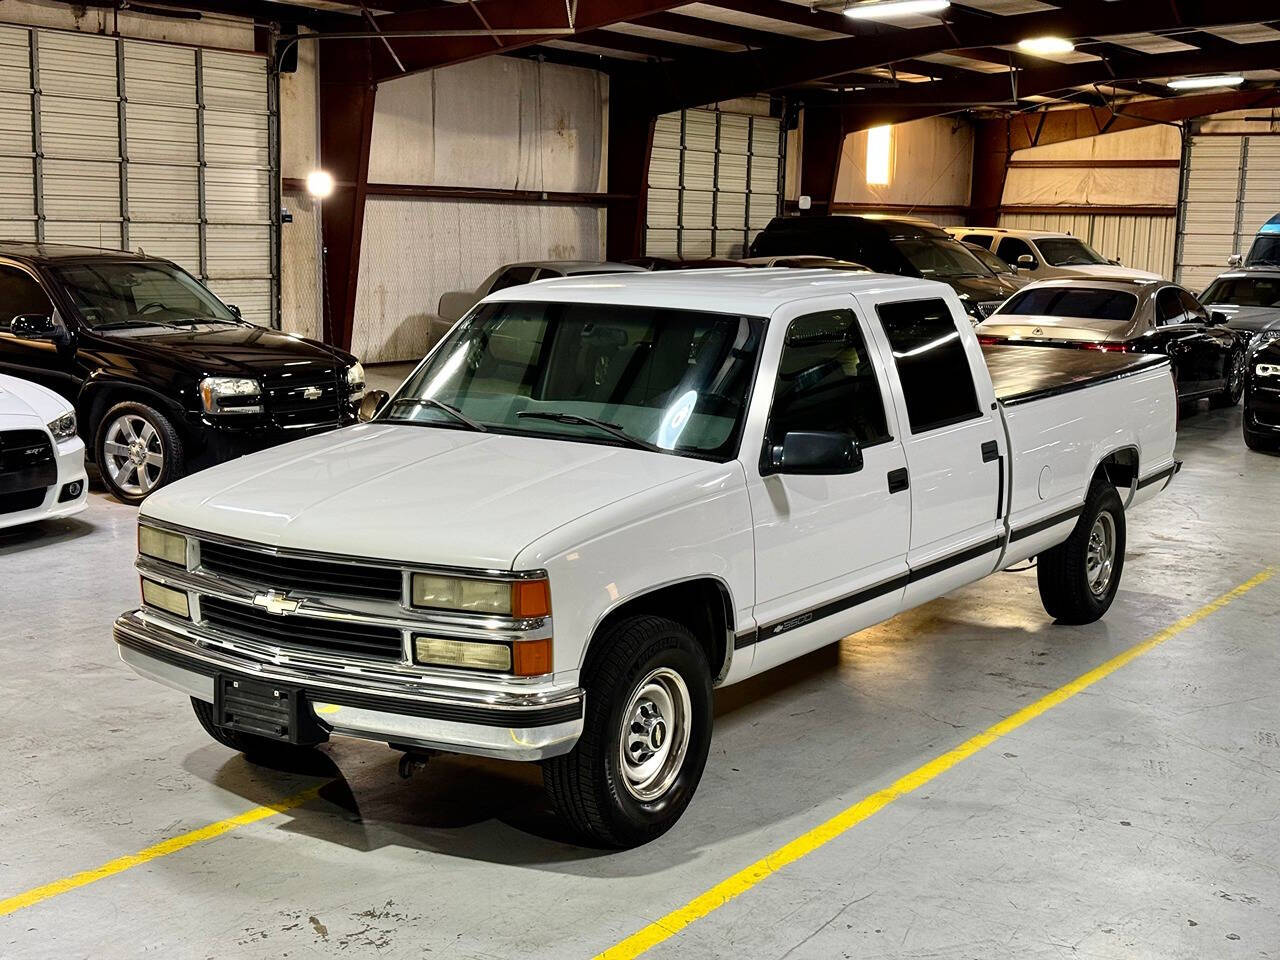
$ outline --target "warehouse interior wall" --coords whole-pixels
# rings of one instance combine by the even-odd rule
[[[968,123],[947,118],[930,118],[892,126],[890,137],[889,183],[885,184],[868,184],[866,164],[869,132],[865,130],[854,132],[846,137],[843,145],[834,199],[836,203],[885,208],[886,212],[908,213],[945,225],[964,223],[963,214],[957,209],[968,205],[971,185],[973,158],[973,127]]]
[[[254,28],[251,20],[202,13],[200,20],[185,20],[134,14],[103,7],[77,6],[32,0],[5,0],[0,6],[0,22],[138,39],[195,45],[234,51],[252,52],[254,48]]]
[[[322,340],[321,320],[323,291],[321,268],[320,203],[302,189],[282,190],[282,206],[292,220],[281,224],[281,327],[284,331]],[[305,180],[307,174],[319,168],[318,42],[312,41],[298,44],[297,71],[281,74],[279,82],[280,126],[280,166],[282,180],[296,182]]]
[[[608,79],[594,70],[506,57],[491,57],[382,83],[377,90],[369,165],[370,196],[366,206],[352,349],[367,362],[418,359],[448,326],[436,313],[441,293],[476,288],[496,267],[514,260],[602,259],[605,239],[603,208],[593,204],[494,201],[413,195],[411,188],[393,196],[378,186],[487,188],[578,193],[601,193],[606,178]]]
[[[1119,259],[1124,265],[1155,271],[1168,278],[1173,276],[1176,221],[1182,142],[1181,129],[1164,123],[1017,151],[1012,156],[1004,190],[1000,225],[1008,228],[1062,231],[1082,238],[1106,257]],[[1096,206],[1098,210],[1082,211],[1082,206]]]

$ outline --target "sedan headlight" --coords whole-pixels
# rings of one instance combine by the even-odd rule
[[[1265,377],[1275,376],[1280,377],[1280,364],[1257,364],[1255,368],[1256,376]]]
[[[360,396],[365,392],[366,383],[365,372],[362,364],[358,362],[347,369],[346,378],[349,395],[353,398]]]
[[[186,538],[182,535],[144,524],[138,524],[138,551],[142,555],[184,567],[186,563]]]
[[[199,387],[202,404],[204,411],[211,414],[228,414],[232,413],[245,414],[263,412],[261,386],[257,380],[247,378],[209,377],[202,380]]]
[[[47,428],[57,442],[63,442],[73,439],[77,433],[77,420],[74,412],[68,412],[47,424]]]
[[[550,612],[549,584],[545,579],[527,580],[489,580],[420,573],[415,573],[412,578],[411,603],[415,607],[481,614],[505,616],[527,619],[548,616]]]
[[[1251,343],[1252,349],[1259,349],[1270,343],[1280,339],[1280,330],[1265,330],[1255,335]]]

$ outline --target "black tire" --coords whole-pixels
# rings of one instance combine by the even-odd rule
[[[1237,406],[1244,392],[1247,369],[1247,359],[1246,350],[1242,348],[1234,351],[1228,362],[1226,385],[1224,390],[1211,396],[1211,406],[1217,408],[1227,408]]]
[[[1280,443],[1273,437],[1250,429],[1247,424],[1248,415],[1246,412],[1246,424],[1243,429],[1245,445],[1251,450],[1262,452],[1273,452],[1280,448]]]
[[[583,675],[587,701],[583,734],[570,754],[542,761],[544,787],[557,812],[586,841],[603,846],[627,849],[648,842],[668,831],[685,811],[700,781],[709,751],[713,719],[711,674],[704,651],[686,627],[658,616],[637,616],[620,620],[595,641]],[[677,747],[668,747],[667,758],[658,769],[669,771],[650,785],[629,780],[621,747],[625,713],[637,717],[647,703],[640,694],[656,671],[679,675],[687,692],[688,739],[683,758],[676,766]],[[648,736],[651,744],[662,713],[643,735],[638,723],[628,727],[637,737]],[[677,742],[681,731],[657,741],[655,753],[664,742]],[[649,798],[642,795],[647,788],[656,789],[666,783],[660,794]],[[643,751],[629,756],[643,758]]]
[[[100,419],[95,429],[94,456],[103,481],[113,496],[125,503],[137,505],[156,489],[182,476],[184,467],[184,449],[181,435],[167,416],[149,405],[135,401],[124,401],[109,408]],[[121,456],[114,445],[109,451],[108,444],[118,443],[114,436],[118,424],[123,422],[142,423],[150,427],[150,432],[139,431],[139,441],[145,437],[148,462],[134,465],[132,474],[128,464],[118,467]],[[150,457],[158,455],[161,459],[158,468],[150,462]]]
[[[1123,570],[1126,539],[1125,519],[1123,505],[1114,487],[1098,477],[1091,487],[1082,513],[1067,541],[1039,555],[1037,566],[1038,587],[1044,608],[1057,622],[1065,624],[1085,624],[1095,622],[1107,612],[1117,592]],[[1104,585],[1091,576],[1091,542],[1102,524],[1101,536],[1106,537],[1108,521],[1102,518],[1109,518],[1111,550],[1111,560]]]
[[[313,747],[291,744],[223,727],[214,722],[214,705],[192,696],[191,703],[197,720],[208,735],[219,743],[243,754],[250,762],[270,768],[292,771],[304,770],[314,765],[318,755]]]

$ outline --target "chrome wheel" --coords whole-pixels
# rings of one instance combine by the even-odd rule
[[[1247,357],[1245,351],[1238,351],[1234,356],[1228,380],[1228,392],[1232,402],[1238,402],[1243,391],[1247,368]]]
[[[659,798],[672,786],[684,762],[690,739],[691,700],[687,685],[679,673],[669,667],[659,667],[650,672],[636,687],[622,714],[622,726],[619,739],[619,757],[624,786],[635,799],[646,802]]]
[[[1105,596],[1110,585],[1114,568],[1116,552],[1116,528],[1114,519],[1109,512],[1104,511],[1096,518],[1088,540],[1085,568],[1086,577],[1090,590],[1096,598]]]
[[[103,467],[116,487],[128,495],[140,496],[149,492],[158,484],[163,472],[165,451],[159,434],[146,418],[134,413],[126,413],[113,420],[107,427],[103,444]]]

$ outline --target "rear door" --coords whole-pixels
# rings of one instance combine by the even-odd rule
[[[756,550],[757,632],[742,644],[755,642],[753,673],[774,666],[898,613],[906,580],[911,496],[905,484],[906,462],[894,412],[865,315],[860,316],[851,296],[804,301],[771,319],[771,336],[762,360],[760,376],[752,418],[763,420],[764,445],[779,444],[789,431],[834,431],[853,436],[862,448],[863,464],[856,472],[832,475],[761,474],[761,450],[742,450],[753,517]]]
[[[880,320],[878,335],[901,428],[911,491],[911,527],[908,557],[911,578],[903,603],[908,608],[993,571],[1003,545],[1001,520],[1006,446],[1003,427],[977,339],[960,331],[969,325],[966,317],[954,314],[947,300],[940,297],[863,305]]]

